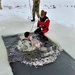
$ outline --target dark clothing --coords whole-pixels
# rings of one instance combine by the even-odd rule
[[[43,35],[43,32],[42,32],[40,27],[39,27],[33,32],[37,34]]]

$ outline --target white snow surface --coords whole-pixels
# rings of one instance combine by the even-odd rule
[[[19,33],[22,33],[26,31],[30,31],[32,32],[36,29],[37,17],[36,18],[36,22],[31,22],[30,20],[32,17],[32,0],[7,0],[9,1],[5,0],[2,0],[2,8],[4,9],[0,10],[0,75],[13,75],[11,69],[9,65],[8,60],[7,52],[5,47],[1,36],[4,35],[11,35]],[[63,1],[57,0],[45,0],[43,3],[43,0],[41,0],[40,6],[40,10],[43,9],[47,11],[47,15],[50,19],[51,21],[50,28],[49,32],[45,34],[47,36],[54,41],[55,41],[59,44],[60,44],[63,49],[75,59],[75,20],[74,22],[75,18],[75,6],[74,8],[75,1],[73,0],[61,0]],[[55,5],[56,7],[54,10],[53,8],[49,6],[51,5]],[[68,4],[68,8],[67,6]]]

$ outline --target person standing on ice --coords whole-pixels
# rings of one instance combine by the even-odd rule
[[[49,30],[50,21],[48,17],[46,16],[47,12],[43,10],[41,10],[41,14],[39,19],[37,23],[37,29],[33,32],[35,33],[44,34],[48,32]]]
[[[33,20],[32,18],[31,22],[35,21],[35,13],[39,19],[39,10],[40,0],[33,0],[33,5],[32,14]]]

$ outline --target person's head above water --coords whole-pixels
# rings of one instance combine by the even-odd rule
[[[24,35],[27,39],[30,34],[30,32],[25,32]]]

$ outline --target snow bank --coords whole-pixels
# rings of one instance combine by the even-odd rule
[[[75,59],[75,50],[74,52],[75,49],[75,45],[74,47],[75,43],[75,39],[74,41],[75,37],[75,29],[71,28],[61,25],[54,21],[51,22],[50,31],[49,32],[45,34],[47,36],[59,44],[60,44],[63,49]]]
[[[13,74],[9,65],[8,60],[6,49],[3,42],[1,36],[0,39],[0,75],[13,75]]]

